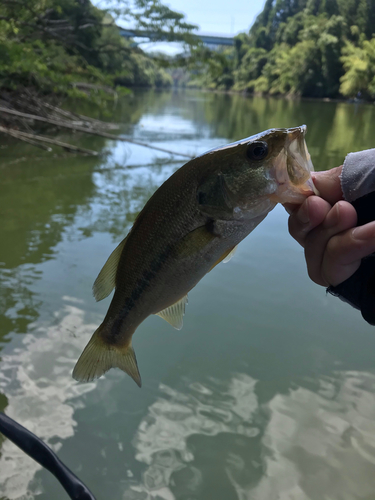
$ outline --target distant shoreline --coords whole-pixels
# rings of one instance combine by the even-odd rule
[[[292,100],[302,100],[306,101],[309,100],[313,101],[332,102],[338,102],[352,104],[369,104],[374,105],[375,101],[368,101],[363,99],[351,98],[352,99],[341,97],[343,98],[316,97],[281,94],[253,93],[249,93],[245,91],[226,90],[216,89],[207,89],[196,87],[173,87],[177,89],[192,90],[198,90],[203,92],[214,93],[237,95],[242,95],[246,97],[262,97],[267,98],[267,97],[279,99]],[[162,88],[157,90],[163,90]]]

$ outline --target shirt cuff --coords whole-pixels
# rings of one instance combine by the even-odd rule
[[[371,192],[375,191],[375,148],[367,150],[348,154],[345,159],[341,175],[341,185],[343,194],[346,201],[351,202]]]

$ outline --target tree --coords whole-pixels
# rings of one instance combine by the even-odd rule
[[[156,60],[146,54],[131,41],[120,36],[117,21],[131,18],[140,27],[146,27],[146,17],[150,17],[149,27],[162,36],[190,43],[195,40],[191,33],[193,26],[185,22],[183,15],[176,13],[162,4],[160,0],[134,0],[132,7],[124,0],[115,1],[104,10],[94,7],[89,0],[0,0],[0,106],[11,108],[0,116],[1,132],[39,147],[47,148],[40,143],[51,142],[51,138],[29,134],[30,128],[24,119],[25,113],[37,123],[43,122],[73,129],[76,116],[57,107],[61,99],[67,96],[88,98],[91,103],[99,104],[102,111],[106,108],[107,102],[120,92],[115,86],[130,85],[155,86],[172,86],[172,78],[158,65]],[[110,125],[85,117],[81,131],[108,135]],[[58,144],[71,150],[75,146]],[[86,150],[87,155],[96,153]]]
[[[194,26],[185,22],[183,15],[175,12],[162,4],[160,0],[135,0],[133,6],[124,1],[116,0],[111,4],[107,2],[105,11],[93,6],[89,0],[12,0],[2,0],[0,7],[0,88],[15,91],[19,85],[33,87],[45,93],[52,92],[71,94],[78,93],[73,83],[80,81],[105,85],[111,85],[121,77],[129,76],[130,71],[134,72],[137,65],[152,68],[155,77],[158,71],[155,62],[120,36],[116,22],[132,19],[138,27],[149,28],[163,36],[188,43],[195,40],[191,33]],[[150,78],[149,83],[153,82],[155,78]],[[158,81],[163,81],[159,74]]]
[[[341,78],[340,92],[345,96],[350,97],[354,97],[360,92],[363,97],[375,99],[375,37],[369,41],[364,41],[361,47],[356,47],[353,43],[348,42],[343,50],[343,55],[341,59],[346,73]]]
[[[212,88],[216,88],[220,79],[219,72],[223,71],[227,83],[231,81],[229,72],[232,72],[233,89],[260,92],[318,97],[338,97],[342,95],[354,95],[359,91],[368,98],[374,98],[372,90],[372,75],[374,63],[372,55],[372,31],[375,31],[375,0],[266,0],[263,12],[259,14],[248,34],[240,34],[235,39],[234,49],[222,51],[219,64],[217,56],[212,56],[215,64],[206,57],[206,64],[200,60],[203,83]]]

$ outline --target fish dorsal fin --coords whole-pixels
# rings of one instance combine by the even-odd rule
[[[186,294],[184,297],[175,303],[163,310],[156,314],[165,320],[178,330],[181,330],[183,325],[183,317],[185,313],[185,307],[188,302],[188,297]]]
[[[238,248],[238,245],[236,245],[228,254],[223,260],[222,262],[225,263],[229,262],[235,254]]]
[[[127,239],[127,236],[115,249],[111,254],[104,265],[95,281],[93,285],[93,294],[96,301],[99,301],[107,297],[112,291],[115,287],[116,274],[120,258]]]

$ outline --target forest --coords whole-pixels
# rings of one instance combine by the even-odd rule
[[[111,130],[119,127],[102,120],[103,116],[111,114],[120,96],[128,91],[129,87],[170,87],[173,82],[171,75],[164,69],[168,62],[162,57],[154,58],[142,51],[136,43],[121,36],[119,26],[125,22],[131,22],[134,27],[141,29],[149,29],[156,33],[156,39],[178,41],[185,45],[193,46],[196,38],[191,33],[196,26],[185,22],[184,15],[173,11],[159,0],[134,0],[131,4],[126,0],[109,0],[105,2],[105,9],[100,9],[87,0],[0,0],[0,133],[28,143],[48,151],[55,145],[71,151],[94,155],[95,151],[79,148],[35,133],[36,130],[62,128],[113,138]],[[81,108],[84,101],[90,103],[90,118],[72,111],[72,101],[79,100]],[[93,110],[100,114],[99,120],[93,118]],[[66,107],[67,97],[71,103]]]
[[[167,87],[173,84],[172,74],[182,67],[185,78],[179,79],[184,85],[214,90],[324,98],[360,98],[366,100],[375,100],[375,0],[266,0],[263,10],[248,32],[236,35],[234,47],[212,50],[200,43],[194,33],[197,27],[186,22],[183,14],[175,12],[158,0],[137,0],[131,5],[124,0],[106,2],[106,9],[99,9],[87,0],[0,0],[0,105],[30,112],[29,103],[34,100],[34,108],[38,108],[38,99],[53,96],[55,100],[66,96],[88,98],[101,104],[134,86]],[[118,26],[124,20],[132,22],[134,26],[160,33],[160,39],[183,42],[184,53],[172,60],[162,57],[150,56],[132,41],[120,36]]]
[[[239,34],[235,39],[235,47],[208,55],[207,49],[200,47],[196,49],[196,59],[201,61],[202,70],[195,78],[190,80],[189,84],[210,88],[260,93],[322,98],[360,98],[366,100],[375,100],[375,0],[266,0],[265,6],[248,33]]]
[[[0,4],[0,105],[22,110],[33,100],[36,108],[38,99],[49,96],[57,98],[66,96],[88,98],[101,104],[108,98],[113,98],[117,86],[116,95],[123,89],[134,86],[167,87],[172,85],[172,79],[159,62],[144,53],[135,43],[120,36],[117,23],[130,20],[135,26],[166,34],[170,39],[187,43],[191,41],[191,31],[195,26],[184,22],[184,16],[169,9],[158,0],[137,0],[130,6],[127,1],[117,0],[106,2],[106,9],[99,9],[87,0],[2,0]]]

